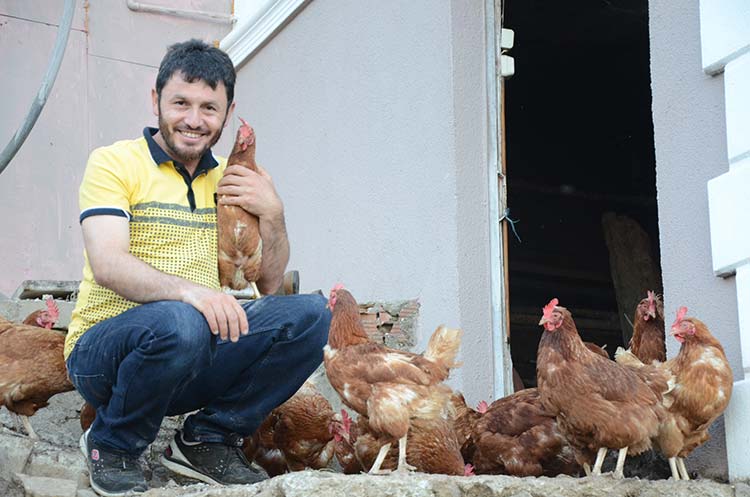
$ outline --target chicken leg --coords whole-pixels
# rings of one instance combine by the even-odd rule
[[[628,447],[620,448],[618,454],[616,466],[615,470],[613,474],[613,478],[618,479],[622,479],[624,475],[623,472],[625,460],[627,455]]]
[[[368,473],[371,474],[386,474],[390,473],[390,470],[382,470],[381,467],[384,460],[391,446],[391,443],[387,443],[381,447],[376,459]]]
[[[594,466],[592,470],[592,475],[597,476],[601,475],[601,469],[608,449],[605,447],[601,447],[598,451]]]
[[[670,457],[668,460],[669,464],[672,474],[672,478],[676,481],[680,480],[681,479],[678,471],[677,464],[677,457]]]
[[[32,427],[28,416],[17,414],[16,416],[21,422],[23,426],[29,437],[29,438],[38,440],[39,438],[35,432]]]
[[[690,477],[686,467],[684,458],[682,457],[677,457],[677,467],[679,471],[680,476],[682,480],[690,480]]]
[[[406,452],[407,436],[405,435],[399,439],[399,455],[398,464],[396,472],[403,473],[411,472],[416,470],[417,468],[407,463],[406,458]]]

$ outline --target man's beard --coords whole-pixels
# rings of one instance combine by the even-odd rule
[[[166,144],[168,149],[166,152],[173,158],[184,164],[199,159],[209,149],[218,142],[222,134],[226,120],[226,115],[222,123],[218,131],[206,146],[201,149],[194,149],[178,148],[173,138],[174,133],[170,131],[168,125],[162,120],[161,111],[158,119],[159,131]]]

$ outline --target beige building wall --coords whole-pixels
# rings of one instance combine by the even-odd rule
[[[302,291],[329,290],[338,281],[346,283],[359,300],[419,299],[418,348],[422,350],[433,329],[442,323],[466,330],[461,357],[465,364],[450,381],[466,392],[469,402],[492,398],[494,365],[490,325],[488,160],[484,1],[438,0],[362,2],[319,0],[311,2],[238,71],[237,113],[251,122],[258,132],[258,159],[271,173],[285,202],[292,249],[290,267],[301,271]],[[192,37],[218,41],[230,30],[227,25],[129,11],[124,0],[94,0],[76,5],[76,19],[61,70],[45,110],[21,151],[0,178],[1,228],[6,243],[0,244],[0,292],[9,295],[24,279],[80,279],[82,247],[78,218],[77,190],[90,149],[139,134],[144,125],[155,125],[148,96],[166,45]],[[0,93],[13,96],[11,109],[0,118],[0,136],[10,137],[22,121],[41,80],[54,41],[63,1],[31,7],[26,0],[0,0],[0,59],[19,69],[0,75]],[[190,1],[190,9],[230,13],[232,0]],[[227,154],[236,125],[233,121],[215,151]],[[184,6],[184,1],[153,1],[162,5]]]
[[[470,403],[491,396],[493,384],[493,358],[490,323],[489,272],[489,239],[484,18],[483,1],[460,2],[447,0],[387,1],[363,3],[343,0],[312,1],[256,55],[239,68],[236,113],[254,124],[258,138],[258,159],[274,177],[285,203],[292,248],[291,267],[300,269],[302,291],[321,289],[327,293],[336,282],[343,282],[360,301],[418,299],[420,303],[417,349],[423,350],[430,335],[440,323],[464,329],[463,366],[453,374],[452,384],[465,392]]]

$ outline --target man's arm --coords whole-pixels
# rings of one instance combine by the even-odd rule
[[[104,215],[86,217],[82,223],[83,239],[89,262],[97,283],[134,302],[143,303],[161,300],[172,300],[181,301],[192,305],[204,315],[213,333],[219,335],[223,339],[238,340],[240,334],[247,334],[248,326],[246,314],[235,298],[224,293],[160,271],[129,253],[129,228],[127,219],[123,217]]]
[[[238,165],[229,165],[226,170],[224,177],[219,181],[217,191],[221,204],[239,206],[251,214],[258,216],[260,233],[263,243],[261,267],[261,277],[257,283],[260,291],[265,294],[272,294],[281,287],[290,252],[286,229],[283,204],[275,189],[271,176],[259,164],[257,172]]]

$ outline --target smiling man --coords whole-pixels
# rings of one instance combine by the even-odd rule
[[[96,409],[96,420],[81,438],[81,448],[87,460],[92,488],[102,496],[117,496],[143,492],[148,488],[137,457],[154,441],[164,416],[191,412],[162,457],[162,464],[180,474],[214,484],[252,483],[267,477],[244,458],[241,449],[243,438],[252,435],[268,413],[291,396],[320,363],[331,317],[319,295],[268,296],[241,306],[234,298],[219,291],[215,199],[241,207],[258,217],[263,243],[260,291],[270,295],[280,287],[289,255],[283,204],[268,173],[260,166],[256,172],[226,164],[226,159],[214,156],[211,150],[233,114],[235,71],[227,54],[196,39],[171,46],[161,63],[151,98],[159,128],[146,128],[139,139],[119,141],[91,152],[80,189],[81,224],[85,248],[83,276],[64,351],[70,378],[83,397]]]

